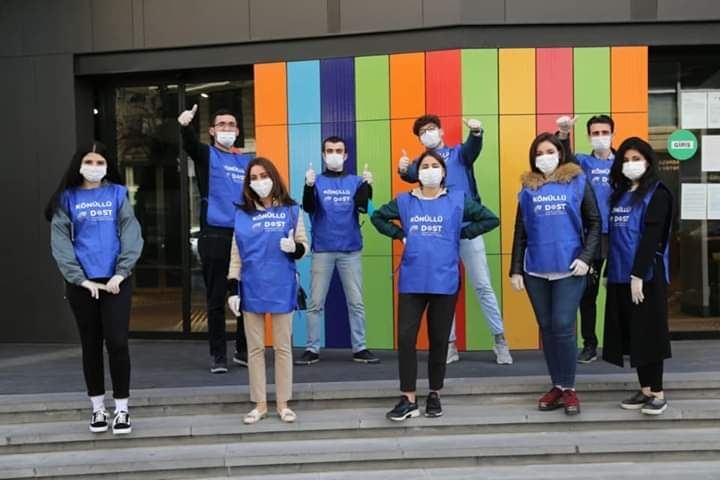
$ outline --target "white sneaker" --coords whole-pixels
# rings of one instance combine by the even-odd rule
[[[449,342],[447,355],[446,364],[450,364],[459,361],[459,355],[455,342]]]
[[[128,412],[124,411],[116,412],[112,425],[112,433],[115,435],[127,434],[131,433],[132,429],[130,421]]]
[[[97,410],[99,411],[93,412],[89,426],[90,432],[95,433],[100,433],[108,431],[108,415],[107,411],[103,410]]]
[[[507,344],[494,344],[493,350],[496,356],[496,363],[501,365],[504,364],[512,364],[513,360],[508,347]]]

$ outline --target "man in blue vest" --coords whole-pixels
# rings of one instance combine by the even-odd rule
[[[365,313],[362,286],[362,238],[359,223],[359,213],[367,213],[368,203],[372,195],[372,176],[365,165],[362,177],[346,173],[344,167],[348,157],[344,139],[332,135],[323,141],[322,154],[326,169],[319,177],[311,166],[306,173],[303,197],[303,208],[310,216],[312,224],[312,270],[310,303],[307,310],[308,334],[306,349],[301,358],[295,361],[295,365],[310,365],[319,362],[321,320],[331,279],[335,268],[337,268],[346,298],[350,328],[353,360],[362,363],[379,363],[379,359],[366,348],[365,329]]]
[[[580,304],[581,332],[583,339],[583,348],[576,359],[580,363],[589,363],[597,359],[597,352],[598,340],[596,333],[596,315],[597,307],[596,302],[599,289],[599,280],[602,267],[607,257],[608,245],[608,237],[609,199],[612,189],[608,179],[615,156],[611,147],[614,133],[614,121],[610,116],[602,114],[591,117],[587,122],[586,127],[589,142],[593,148],[590,154],[575,153],[575,157],[590,182],[595,195],[602,222],[600,247],[592,264],[585,292]],[[558,131],[557,135],[568,153],[572,152],[570,145],[570,132],[574,125],[577,117],[562,116],[556,120]]]
[[[447,168],[446,186],[449,191],[461,191],[470,199],[479,199],[473,168],[474,163],[482,150],[483,131],[481,122],[475,119],[463,120],[470,131],[465,143],[450,147],[444,144],[441,122],[438,116],[430,114],[417,118],[413,126],[413,132],[426,149],[438,152],[445,160]],[[494,337],[494,351],[497,364],[512,364],[512,358],[504,334],[504,325],[491,282],[484,241],[481,235],[471,239],[462,239],[460,245],[460,255],[465,269],[469,276],[490,330]],[[411,162],[403,150],[398,170],[402,179],[407,182],[414,183],[418,181],[418,160]],[[447,364],[460,360],[456,345],[455,322],[453,321],[448,347]]]
[[[242,189],[246,167],[252,156],[238,153],[234,147],[239,131],[236,115],[227,110],[219,110],[212,117],[212,123],[208,131],[213,140],[213,145],[208,145],[199,141],[197,134],[190,125],[197,111],[197,104],[192,109],[182,112],[178,118],[181,128],[183,147],[194,162],[194,169],[201,200],[199,221],[201,229],[198,247],[206,290],[206,298],[209,342],[211,359],[210,373],[227,373],[225,314],[225,298],[228,291],[237,293],[237,280],[228,281],[227,277],[235,214],[235,203],[242,200]],[[247,349],[242,316],[238,316],[233,361],[247,367]]]

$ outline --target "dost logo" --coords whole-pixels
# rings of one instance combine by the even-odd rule
[[[667,143],[667,149],[669,154],[674,158],[681,161],[687,160],[693,157],[697,151],[698,143],[696,136],[691,131],[685,130],[677,130],[669,136]]]

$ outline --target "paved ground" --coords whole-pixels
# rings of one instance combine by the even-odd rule
[[[228,374],[213,375],[208,372],[209,360],[206,341],[181,341],[131,340],[132,388],[198,387],[247,384],[247,373],[243,367],[231,364]],[[0,344],[0,394],[17,394],[84,391],[79,345],[45,344]],[[394,351],[374,351],[383,361],[378,366],[352,363],[350,350],[323,350],[320,363],[310,366],[296,366],[294,372],[294,383],[375,380],[392,380],[397,378],[397,357]],[[462,353],[460,362],[448,366],[447,377],[454,378],[490,377],[545,375],[547,371],[540,351],[513,351],[514,365],[495,365],[493,352]],[[666,372],[720,372],[720,340],[685,340],[673,342],[673,358],[666,363]],[[599,360],[588,365],[578,365],[578,374],[598,374],[631,373],[630,368],[622,369]],[[419,377],[426,378],[426,354],[420,353]],[[272,365],[271,350],[267,350],[268,366]],[[272,368],[268,372],[268,379],[272,383]],[[297,349],[295,356],[303,352]]]

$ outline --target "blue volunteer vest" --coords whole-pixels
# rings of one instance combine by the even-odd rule
[[[400,266],[398,287],[399,293],[454,294],[459,289],[459,241],[464,208],[464,192],[449,192],[434,200],[422,200],[409,193],[403,193],[396,198],[402,226],[406,239],[406,243]]]
[[[362,240],[354,198],[356,193],[362,182],[362,178],[355,175],[346,175],[334,177],[319,175],[316,180],[315,189],[316,211],[311,215],[312,227],[312,247],[314,252],[354,252],[362,249]]]
[[[295,205],[275,207],[250,214],[241,209],[236,210],[234,233],[242,263],[241,272],[242,287],[241,296],[244,310],[255,313],[287,313],[295,310],[297,301],[296,262],[280,249],[280,239],[288,236],[290,230],[296,227],[300,207]]]
[[[445,161],[447,174],[446,173],[445,186],[452,192],[461,192],[472,199],[474,195],[471,187],[466,165],[463,164],[460,152],[463,145],[457,145],[453,147],[445,147],[434,149],[434,151],[441,155]]]
[[[73,231],[72,236],[75,254],[88,279],[108,278],[114,276],[117,258],[120,253],[120,244],[118,218],[119,211],[127,196],[127,189],[123,186],[111,183],[105,183],[98,188],[90,189],[75,188],[66,190],[63,195],[63,203],[72,222]]]
[[[607,160],[602,160],[591,155],[577,154],[576,156],[590,183],[595,195],[602,222],[601,233],[608,234],[609,200],[612,189],[609,180],[609,176],[614,157],[612,156]]]
[[[242,201],[242,190],[247,166],[250,160],[249,155],[224,152],[210,145],[209,150],[209,174],[207,220],[208,225],[217,227],[232,228],[234,223],[235,213],[235,203]]]
[[[533,190],[526,187],[521,190],[518,197],[521,208],[522,218],[527,235],[527,245],[524,259],[526,272],[539,273],[568,273],[570,264],[579,256],[583,247],[583,230],[581,208],[586,180],[586,176],[581,174],[568,183],[546,183],[537,190]]]
[[[611,209],[609,218],[608,283],[630,283],[630,278],[635,257],[643,232],[646,210],[656,189],[660,186],[660,182],[649,188],[642,201],[632,204],[632,192],[626,192]],[[669,242],[666,242],[664,251],[656,254],[655,261],[661,255],[665,268],[665,281],[669,284]],[[642,279],[647,281],[654,278],[654,261]]]

